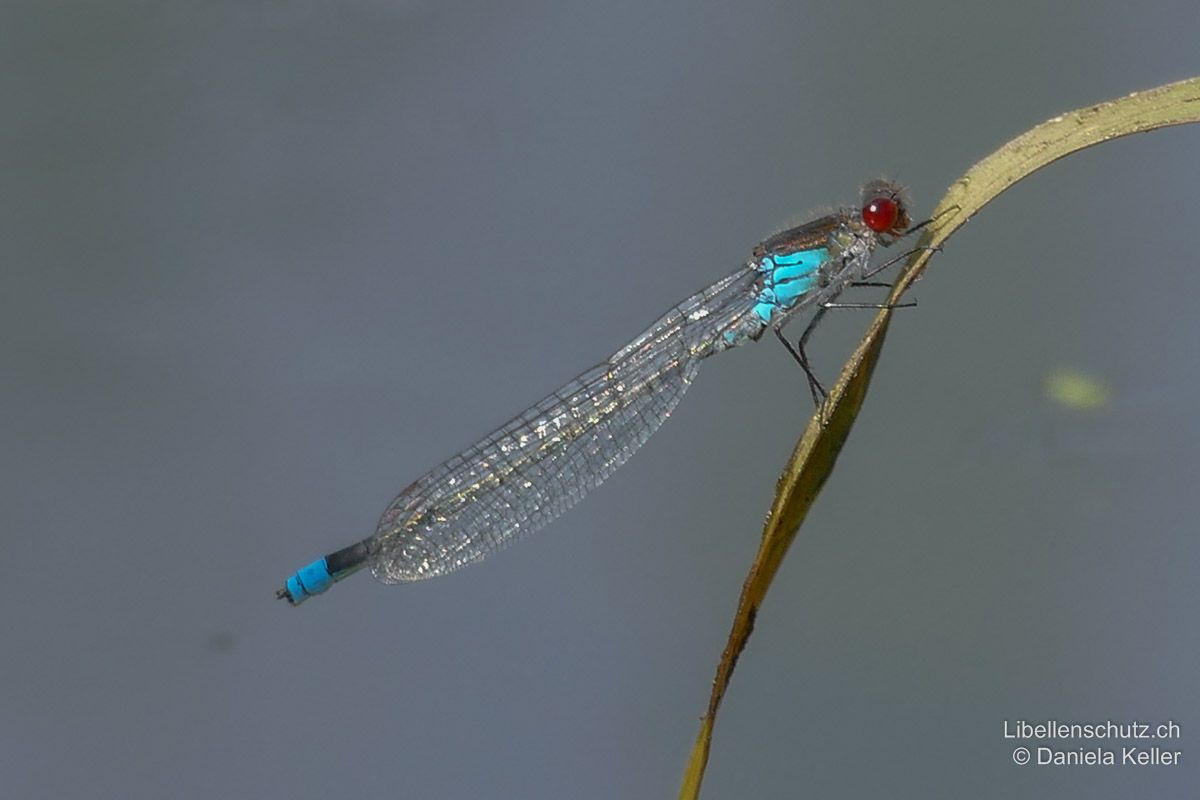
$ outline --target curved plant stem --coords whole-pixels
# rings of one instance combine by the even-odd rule
[[[862,404],[890,322],[892,310],[882,309],[844,367],[824,404],[810,420],[780,478],[758,552],[744,583],[729,636],[719,663],[707,709],[689,759],[679,794],[682,800],[697,798],[708,758],[715,719],[738,658],[752,632],[755,616],[786,552],[831,471]],[[951,186],[936,208],[916,246],[923,248],[912,256],[894,285],[888,303],[893,305],[921,274],[935,249],[996,196],[1032,173],[1065,156],[1115,138],[1181,124],[1200,122],[1200,78],[1192,78],[1060,115],[1015,138],[974,166]]]

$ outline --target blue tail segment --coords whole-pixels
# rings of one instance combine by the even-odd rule
[[[276,591],[276,598],[286,600],[293,606],[298,605],[308,598],[325,592],[337,582],[354,573],[366,565],[368,552],[364,541],[321,558],[300,569],[287,580],[285,587]]]
[[[286,599],[293,605],[297,605],[309,597],[327,591],[334,583],[333,576],[329,573],[326,558],[321,558],[296,572],[293,576],[288,579],[284,590]]]

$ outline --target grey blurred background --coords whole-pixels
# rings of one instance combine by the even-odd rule
[[[865,177],[893,175],[910,185],[919,219],[957,175],[1012,136],[1059,112],[1200,73],[1200,11],[1193,1],[1136,3],[483,3],[362,1],[5,3],[0,8],[3,155],[0,180],[0,442],[0,765],[5,797],[673,797],[778,473],[811,409],[802,375],[773,341],[711,360],[669,423],[626,468],[555,526],[484,564],[427,584],[387,588],[362,575],[296,610],[271,596],[292,569],[370,533],[383,506],[407,482],[622,345],[668,306],[734,267],[764,235],[830,205],[853,202]],[[1200,128],[1178,128],[1112,143],[1058,163],[1003,197],[956,236],[913,293],[921,306],[898,317],[860,421],[762,611],[718,723],[704,797],[1193,797],[1200,782],[1200,662],[1197,512],[1200,269],[1195,244]],[[1020,719],[1177,721],[1184,763],[1174,767],[1016,767],[1002,725]],[[1112,393],[1103,409],[1073,412],[1046,399],[1044,377],[1063,367],[1089,374]],[[823,326],[812,349],[819,370],[831,379],[871,315],[845,311]]]

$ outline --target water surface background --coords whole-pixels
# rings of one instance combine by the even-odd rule
[[[294,567],[370,533],[383,506],[405,484],[623,344],[671,304],[735,267],[761,238],[820,209],[855,201],[864,178],[899,175],[922,215],[963,170],[1018,132],[1068,109],[1199,73],[1200,11],[1193,2],[956,4],[355,2],[5,3],[0,11],[3,178],[0,182],[0,560],[0,768],[9,797],[673,797],[778,473],[811,409],[802,374],[770,340],[711,361],[663,431],[589,500],[547,531],[482,565],[427,584],[387,588],[361,576],[297,610],[271,596]],[[898,317],[859,423],[762,610],[718,724],[705,797],[1178,797],[1200,784],[1200,618],[1198,264],[1195,245],[1200,129],[1181,128],[1113,143],[1058,163],[1001,198],[953,239],[912,294],[921,306]],[[1020,720],[1178,722],[1178,767],[1016,767],[1002,726]],[[1058,368],[1079,369],[1111,388],[1106,408],[1085,413],[1054,406],[1041,385]],[[824,324],[811,350],[830,379],[870,318],[848,310]]]

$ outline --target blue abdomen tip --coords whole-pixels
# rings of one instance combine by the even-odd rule
[[[334,580],[328,569],[326,558],[321,558],[297,571],[287,582],[287,588],[288,598],[293,605],[299,604],[309,597],[326,591],[333,585]]]

